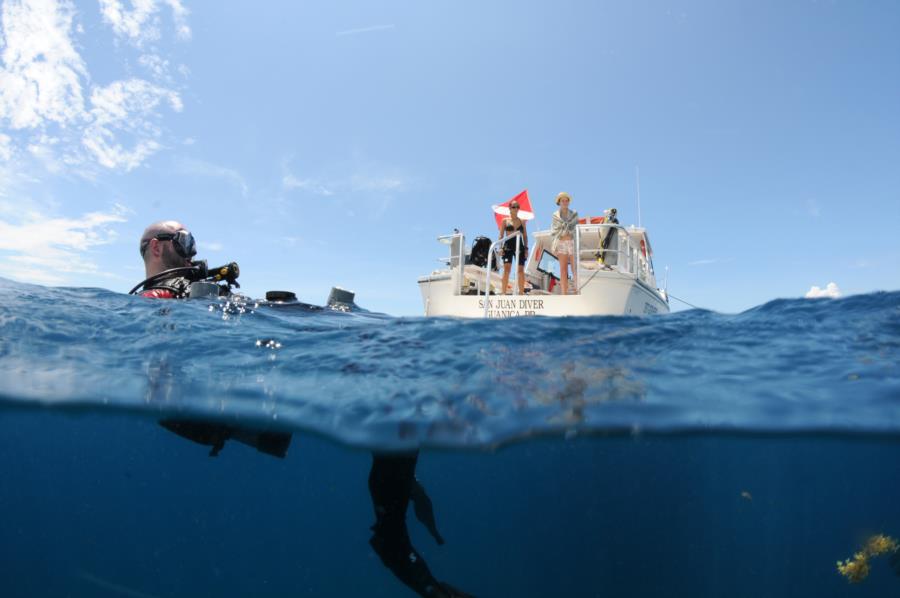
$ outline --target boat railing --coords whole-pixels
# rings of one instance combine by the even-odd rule
[[[642,257],[639,250],[632,242],[631,234],[628,229],[620,225],[612,224],[589,224],[576,226],[576,241],[579,257],[578,264],[580,269],[584,269],[582,263],[596,257],[605,265],[610,268],[626,274],[633,275],[641,281],[649,285],[655,284],[649,259]],[[583,248],[581,242],[584,234],[588,234],[598,232],[598,237],[601,241],[598,247]],[[613,228],[616,232],[616,249],[602,247],[605,231]],[[614,260],[608,259],[609,255],[615,256]]]
[[[440,260],[448,264],[451,268],[459,266],[464,259],[464,235],[460,232],[456,232],[446,235],[442,235],[437,238],[439,242],[450,246],[450,254],[448,258],[440,258]]]
[[[604,262],[611,261],[606,256],[611,255],[615,257],[614,261],[620,271],[631,273],[632,269],[629,257],[630,244],[627,229],[619,225],[611,224],[587,224],[576,226],[576,245],[578,249],[578,264],[580,268],[585,258],[597,258]],[[615,230],[618,238],[618,231],[624,232],[624,248],[617,238],[615,248],[603,248],[604,231]],[[600,241],[596,247],[583,247],[582,240],[584,235],[597,232]]]

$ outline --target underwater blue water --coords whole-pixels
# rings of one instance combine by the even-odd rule
[[[883,556],[872,560],[869,578],[853,586],[836,573],[835,561],[852,557],[871,533],[900,534],[900,293],[880,293],[837,300],[778,300],[734,316],[695,310],[652,318],[590,318],[465,321],[277,308],[246,303],[160,302],[94,289],[48,288],[0,280],[0,596],[414,596],[381,565],[368,543],[374,517],[366,483],[372,450],[423,448],[417,473],[432,499],[446,545],[440,547],[411,519],[412,540],[436,575],[478,596],[900,596],[900,580]],[[218,457],[155,424],[175,416],[295,432],[287,457],[281,460],[230,441]]]

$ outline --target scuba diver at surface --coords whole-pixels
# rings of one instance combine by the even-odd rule
[[[166,299],[180,299],[190,297],[193,284],[208,278],[227,280],[228,287],[209,284],[204,289],[207,293],[211,290],[216,294],[229,292],[231,284],[238,286],[236,280],[240,272],[235,263],[215,269],[212,277],[204,261],[191,261],[196,254],[196,244],[193,236],[179,221],[160,221],[148,226],[141,238],[139,249],[145,264],[146,279],[131,290],[132,295],[142,288],[139,294],[144,297]],[[208,422],[189,419],[164,419],[158,423],[173,433],[188,439],[211,447],[210,456],[217,456],[228,440],[233,439],[253,447],[261,452],[281,458],[285,456],[291,441],[291,434],[256,430],[214,422]]]
[[[406,523],[409,504],[413,503],[414,513],[440,546],[445,543],[437,528],[431,501],[415,475],[418,451],[392,454],[373,453],[373,461],[368,480],[368,485],[376,517],[370,544],[383,563],[396,577],[419,595],[428,598],[474,598],[449,584],[436,579],[421,556],[412,546]],[[190,297],[193,293],[192,285],[203,280],[225,281],[229,285],[219,287],[219,293],[229,294],[231,284],[238,286],[236,281],[239,271],[235,263],[209,270],[204,262],[192,261],[196,254],[196,244],[193,236],[184,225],[177,221],[160,221],[148,226],[141,237],[140,252],[145,264],[146,279],[131,291],[144,297],[163,299],[178,299]],[[291,438],[290,434],[254,431],[212,422],[167,419],[160,422],[163,427],[190,440],[212,447],[211,456],[217,456],[228,439],[235,439],[274,456],[285,457]]]

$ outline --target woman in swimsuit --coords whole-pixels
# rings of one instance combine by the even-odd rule
[[[521,231],[521,236],[517,274],[518,291],[520,295],[524,293],[524,285],[525,281],[524,268],[528,254],[527,233],[524,221],[518,217],[520,205],[515,200],[509,204],[510,216],[503,219],[499,228],[499,238]],[[504,242],[502,249],[502,259],[504,266],[504,271],[502,282],[501,293],[506,294],[512,262],[515,260],[518,237],[513,237]]]
[[[578,223],[578,213],[569,209],[571,199],[568,193],[562,192],[556,196],[556,204],[560,207],[552,216],[551,234],[553,239],[552,250],[556,255],[560,264],[560,272],[561,294],[568,295],[568,272],[571,265],[573,281],[577,285],[574,257],[574,240],[575,228]]]

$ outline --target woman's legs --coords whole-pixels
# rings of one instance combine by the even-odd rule
[[[574,256],[570,256],[569,265],[571,269],[572,275],[572,281],[575,288],[574,293],[578,294],[577,270],[576,266],[577,262],[574,258]]]
[[[568,294],[568,272],[570,256],[566,254],[560,254],[558,257],[560,265],[560,275],[561,293],[564,295]]]
[[[524,266],[519,264],[517,271],[517,277],[518,291],[520,295],[524,294],[525,279],[524,270]]]
[[[500,293],[504,295],[507,294],[508,283],[511,269],[511,262],[504,262],[504,271],[502,279],[502,289]]]

